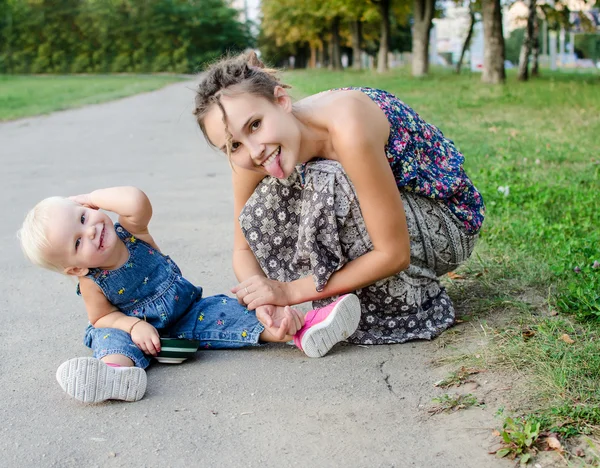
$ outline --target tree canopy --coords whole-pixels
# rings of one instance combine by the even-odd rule
[[[173,72],[186,73],[198,71],[202,64],[230,50],[241,50],[253,44],[248,25],[238,22],[238,12],[229,6],[225,0],[0,0],[0,72],[17,73],[68,73],[133,72]]]

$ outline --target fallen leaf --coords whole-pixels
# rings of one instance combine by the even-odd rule
[[[492,433],[492,435],[493,435],[497,437],[501,436],[500,435],[500,432],[498,430],[494,430]]]
[[[581,447],[577,447],[574,452],[575,456],[579,457],[583,457],[585,456],[585,452],[584,451]]]
[[[489,126],[488,131],[489,131],[493,133],[497,133],[498,132],[498,128],[494,126],[490,127]]]
[[[510,129],[509,132],[509,133],[513,138],[517,136],[519,134],[518,130],[514,129]]]
[[[534,336],[535,336],[536,332],[533,330],[529,329],[526,329],[522,330],[522,336],[524,340],[525,342]]]
[[[561,450],[562,446],[560,442],[557,437],[553,436],[548,436],[550,437],[547,437],[546,441],[549,447],[556,450]]]
[[[449,272],[448,275],[449,278],[454,280],[465,279],[467,278],[463,275],[458,274],[454,272]]]
[[[560,453],[564,453],[564,449],[562,445],[558,439],[556,435],[550,435],[545,439],[546,445],[547,443],[548,450],[554,450]]]
[[[564,334],[559,338],[563,341],[568,344],[572,344],[576,342],[572,339],[570,337],[568,334]]]

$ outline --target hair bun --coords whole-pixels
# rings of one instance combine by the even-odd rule
[[[265,66],[263,62],[259,59],[255,51],[251,50],[253,51],[248,52],[246,56],[246,61],[249,66],[260,68],[265,68]]]

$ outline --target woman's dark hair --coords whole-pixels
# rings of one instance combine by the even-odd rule
[[[275,102],[274,90],[277,85],[286,88],[290,87],[280,82],[277,76],[277,70],[266,68],[254,51],[250,52],[232,57],[226,57],[208,67],[198,86],[195,101],[195,108],[193,112],[200,127],[207,141],[212,144],[208,138],[204,125],[204,119],[210,108],[215,104],[220,108],[223,115],[223,121],[227,136],[226,142],[228,156],[231,150],[231,136],[226,124],[226,113],[220,101],[221,95],[233,95],[243,93],[248,93],[265,98],[271,102]]]

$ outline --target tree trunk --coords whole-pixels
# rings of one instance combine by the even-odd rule
[[[412,75],[418,77],[426,75],[428,71],[428,65],[429,37],[434,11],[435,0],[414,0],[414,17],[413,34],[412,57]]]
[[[311,43],[310,46],[310,55],[309,68],[314,69],[317,67],[317,47],[315,47],[315,45]]]
[[[456,65],[455,70],[457,74],[460,74],[463,61],[465,53],[470,44],[471,39],[474,27],[476,21],[473,9],[473,4],[471,1],[469,4],[469,12],[470,20],[468,32],[463,44],[461,51],[460,57]]]
[[[529,77],[529,73],[528,69],[529,63],[529,57],[531,52],[533,39],[534,19],[536,15],[536,7],[535,0],[530,0],[528,5],[529,11],[527,21],[519,58],[519,63],[518,80],[523,81],[527,81]]]
[[[335,70],[341,70],[342,68],[340,48],[340,36],[339,32],[340,22],[340,16],[336,16],[332,19],[331,28],[331,68]]]
[[[329,65],[329,57],[328,50],[329,46],[328,41],[324,38],[326,37],[321,36],[320,38],[321,44],[320,49],[319,47],[321,58],[320,62],[323,68],[327,68]]]
[[[505,47],[502,29],[502,16],[500,0],[482,0],[482,14],[484,34],[484,53],[482,81],[486,83],[497,84],[504,83],[506,79],[504,64],[505,58]]]
[[[533,34],[532,51],[533,63],[532,61],[531,77],[539,77],[539,56],[540,52],[539,29],[539,18],[537,14],[534,17]]]
[[[388,71],[389,68],[388,63],[389,41],[390,31],[390,18],[389,20],[391,0],[380,0],[377,2],[381,18],[380,35],[380,41],[377,64],[377,69],[378,73],[382,73]]]
[[[358,19],[351,21],[352,42],[353,56],[353,69],[358,70],[362,68],[361,58],[362,50],[361,48],[362,44],[362,22]]]

